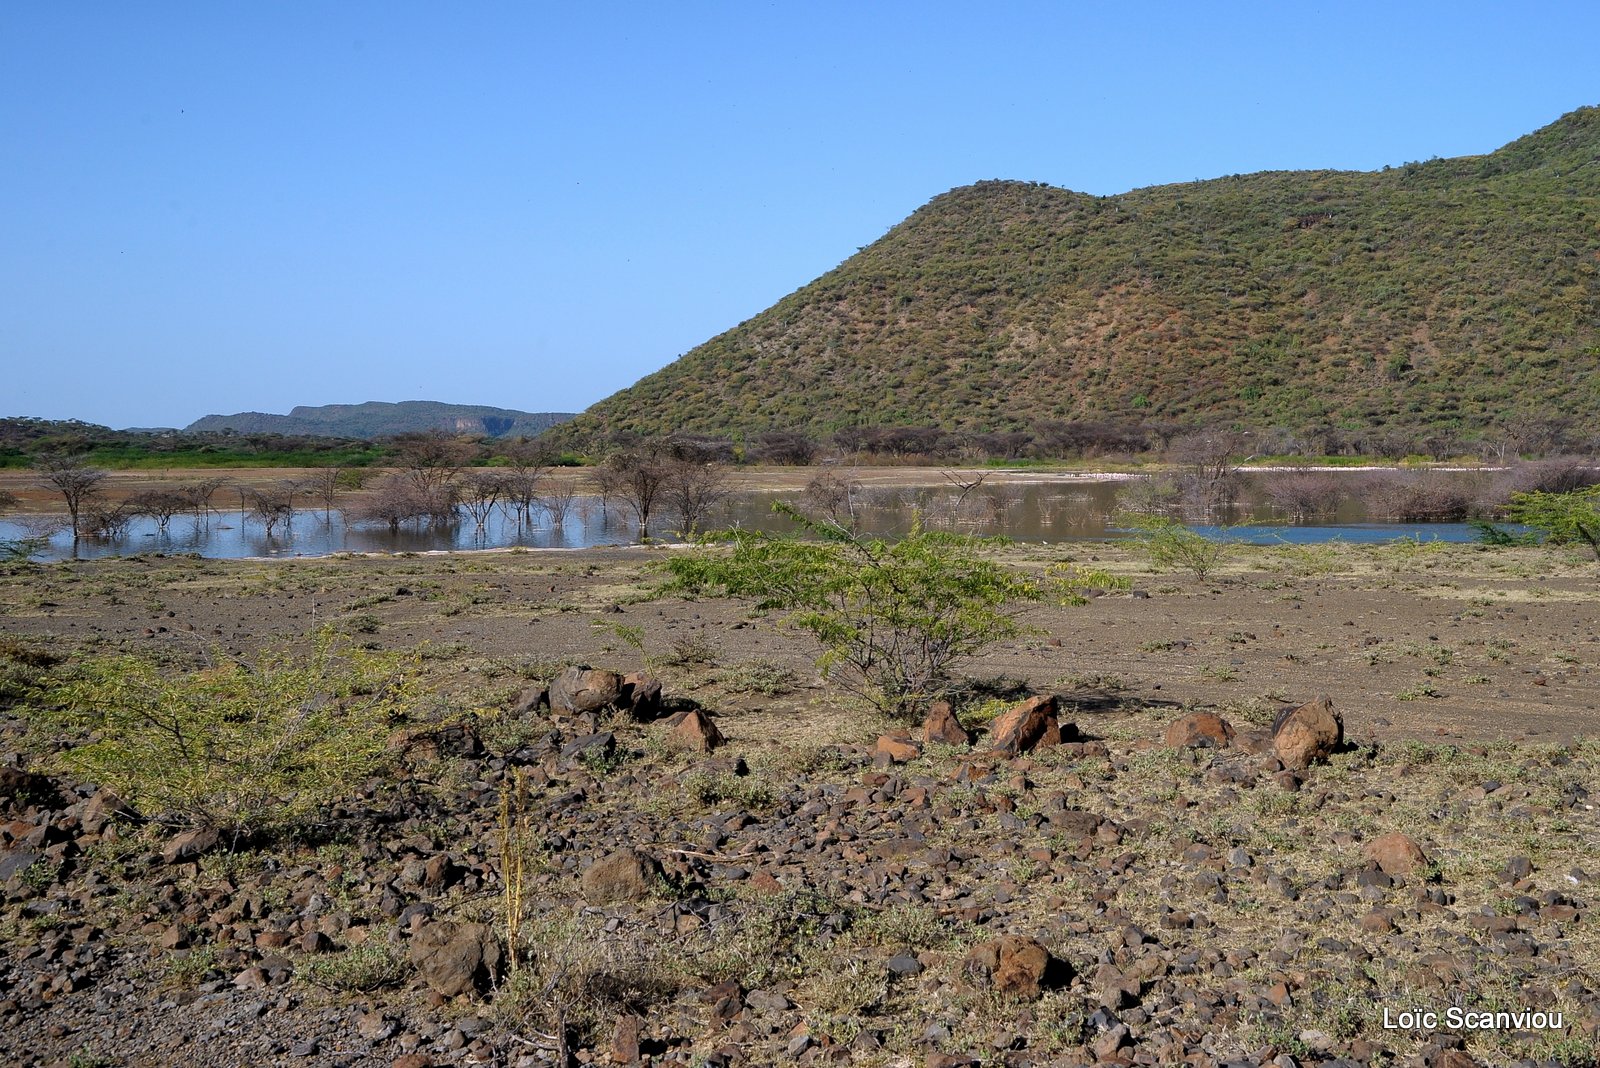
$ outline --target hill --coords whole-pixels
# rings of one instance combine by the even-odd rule
[[[205,416],[184,428],[190,432],[217,432],[229,430],[242,434],[270,434],[372,439],[414,432],[439,429],[465,434],[479,434],[491,437],[536,436],[549,428],[572,418],[571,413],[533,413],[480,405],[460,405],[429,401],[371,402],[350,405],[296,406],[287,416],[255,412]]]
[[[985,181],[940,195],[839,267],[584,413],[556,434],[569,444],[620,432],[746,435],[779,429],[826,434],[847,426],[924,425],[971,431],[1020,430],[1045,422],[1098,419],[1296,429],[1389,427],[1473,434],[1519,422],[1600,421],[1600,108],[1584,108],[1489,155],[1404,164],[1377,172],[1262,172],[1096,197],[1027,181]]]

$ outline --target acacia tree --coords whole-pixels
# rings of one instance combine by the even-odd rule
[[[59,457],[44,461],[41,470],[45,487],[54,489],[62,495],[68,512],[74,540],[82,536],[81,517],[86,508],[96,501],[108,476],[106,471],[86,466],[78,457]]]
[[[311,492],[315,495],[322,505],[324,523],[331,523],[331,514],[340,488],[343,471],[338,465],[319,468],[308,480],[307,485]]]
[[[194,514],[194,520],[197,527],[203,522],[209,527],[209,516],[212,509],[211,501],[216,492],[229,483],[229,479],[224,476],[212,476],[187,485],[183,491]]]
[[[671,476],[672,462],[653,449],[644,448],[613,453],[596,472],[595,479],[604,499],[620,498],[633,512],[637,520],[639,541],[647,540],[650,518]]]
[[[786,611],[789,624],[810,634],[824,649],[817,666],[845,687],[889,714],[911,716],[944,686],[955,662],[1023,632],[1018,617],[1023,605],[1045,595],[1042,585],[980,555],[983,547],[998,541],[922,530],[919,523],[898,542],[858,537],[832,524],[816,522],[782,503],[774,506],[803,527],[815,540],[750,531],[723,531],[705,540],[728,543],[731,551],[676,554],[663,565],[672,577],[664,592],[732,597],[753,602],[756,611]]]
[[[499,474],[489,471],[474,471],[461,478],[456,485],[459,503],[473,520],[477,531],[483,532],[489,517],[493,512],[505,489],[503,478]]]
[[[523,438],[505,449],[508,464],[502,473],[502,489],[507,508],[515,517],[519,528],[531,525],[533,508],[539,501],[539,490],[548,462],[548,452],[544,447]]]
[[[665,501],[682,519],[682,532],[685,537],[693,537],[698,531],[702,521],[710,511],[725,500],[731,492],[726,469],[723,465],[714,463],[699,463],[692,460],[679,460],[669,463],[664,490]]]
[[[179,490],[154,489],[130,497],[128,504],[134,513],[147,516],[154,520],[160,533],[165,534],[173,516],[189,509],[191,505],[189,495]]]

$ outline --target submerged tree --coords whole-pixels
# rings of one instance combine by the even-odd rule
[[[85,509],[96,502],[102,493],[102,487],[109,474],[105,470],[87,467],[79,457],[58,457],[42,461],[40,468],[45,485],[61,494],[67,509],[74,538],[82,537],[83,531],[82,520]]]

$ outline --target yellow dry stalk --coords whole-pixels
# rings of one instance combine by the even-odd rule
[[[530,833],[529,796],[528,777],[524,769],[517,769],[502,792],[498,822],[501,850],[501,873],[503,888],[503,909],[510,970],[514,975],[521,964],[521,938],[526,882],[528,841]]]

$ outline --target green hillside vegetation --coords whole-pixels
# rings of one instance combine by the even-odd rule
[[[287,415],[254,412],[205,416],[184,428],[190,432],[225,432],[371,439],[436,430],[474,436],[497,437],[536,436],[548,428],[572,418],[570,413],[533,413],[481,405],[460,405],[429,401],[375,402],[296,407]]]
[[[932,426],[975,433],[1032,430],[1053,420],[1290,430],[1306,452],[1334,452],[1341,432],[1384,430],[1468,440],[1529,425],[1593,426],[1600,409],[1600,108],[1584,108],[1489,155],[1406,164],[1376,172],[1263,172],[1095,197],[1035,183],[989,180],[940,195],[839,267],[554,431],[559,442],[592,444],[614,435],[687,433],[746,438],[777,430],[826,436],[851,426]]]
[[[71,457],[90,467],[113,469],[152,469],[185,467],[262,467],[365,466],[382,461],[393,452],[387,445],[346,438],[273,434],[193,433],[168,430],[153,432],[121,430],[75,420],[52,420],[18,417],[0,419],[0,468],[28,467],[48,458]]]

